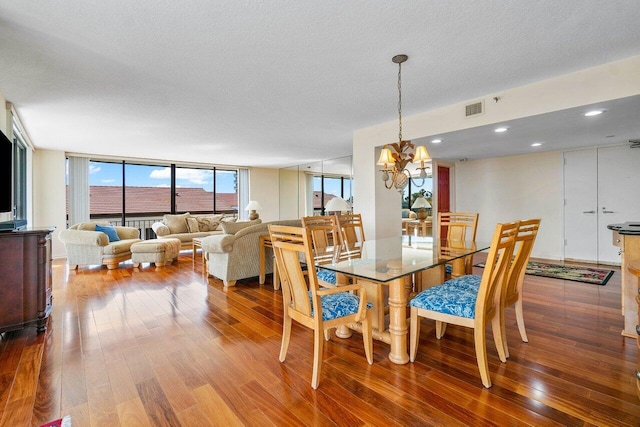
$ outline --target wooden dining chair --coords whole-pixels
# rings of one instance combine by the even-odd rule
[[[333,288],[320,289],[315,269],[305,267],[314,265],[311,230],[307,228],[270,225],[269,230],[282,285],[284,314],[283,321],[283,333],[279,361],[285,361],[289,344],[293,320],[314,331],[314,346],[313,369],[311,384],[314,389],[318,388],[322,361],[324,331],[343,325],[361,322],[366,359],[369,364],[373,364],[370,304],[367,301],[366,292],[360,285],[349,285]]]
[[[520,221],[518,231],[515,240],[514,255],[502,293],[502,299],[500,315],[505,357],[509,357],[506,335],[505,317],[504,312],[507,307],[514,305],[515,309],[516,319],[520,334],[523,342],[528,342],[528,338],[525,329],[523,313],[522,296],[525,273],[531,254],[534,243],[541,223],[541,219],[530,219]]]
[[[361,251],[362,244],[365,240],[364,228],[361,214],[350,213],[348,214],[344,214],[337,216],[338,225],[341,232],[343,241],[349,250],[357,251]]]
[[[342,237],[336,216],[332,215],[328,216],[311,216],[303,217],[301,221],[303,227],[309,230],[311,235],[315,261],[317,266],[339,260],[340,246],[342,243]],[[316,274],[322,287],[333,287],[337,285],[339,280],[342,284],[346,284],[346,279],[343,277],[338,278],[335,272],[320,268],[317,268]]]
[[[438,220],[438,229],[440,233],[440,238],[445,238],[452,241],[459,240],[463,241],[468,240],[475,241],[476,237],[479,214],[475,213],[449,212],[441,212],[437,214]],[[446,277],[457,277],[463,274],[471,274],[473,265],[473,257],[471,256],[455,262],[463,263],[464,267],[463,271],[457,271],[450,262],[445,265],[445,271]]]
[[[460,285],[456,282],[464,281],[467,276],[450,280],[440,285],[434,286],[421,292],[410,301],[411,312],[410,317],[410,360],[415,362],[419,338],[421,317],[436,320],[436,338],[441,339],[444,335],[447,324],[451,323],[473,329],[476,357],[482,383],[487,388],[491,387],[487,356],[485,332],[486,326],[491,323],[493,335],[500,360],[506,363],[500,318],[500,306],[502,289],[511,260],[519,222],[496,225],[485,268],[478,287]]]
[[[344,258],[360,258],[365,240],[364,228],[361,214],[351,213],[338,215],[338,225],[342,234],[342,238],[345,249]],[[385,315],[390,311],[387,302],[388,287],[378,283],[368,282],[363,282],[360,284],[366,288],[369,299],[373,304],[373,313],[372,317],[373,327],[380,332],[386,330]]]

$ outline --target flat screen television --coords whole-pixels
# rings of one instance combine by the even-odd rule
[[[13,174],[13,144],[5,134],[0,131],[0,213],[13,212],[13,186],[12,182]]]

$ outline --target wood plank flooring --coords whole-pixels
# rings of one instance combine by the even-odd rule
[[[283,308],[281,294],[269,284],[260,286],[256,279],[240,281],[226,293],[219,280],[203,278],[200,257],[193,267],[190,252],[183,252],[176,264],[158,269],[144,264],[139,270],[124,262],[119,269],[85,268],[71,272],[60,260],[54,263],[54,307],[46,333],[37,336],[34,328],[3,334],[0,344],[0,426],[35,426],[71,414],[73,426],[346,425],[414,426],[419,425],[497,425],[640,426],[640,401],[636,395],[635,374],[637,355],[636,340],[620,336],[623,322],[620,310],[620,272],[616,272],[605,287],[526,275],[523,309],[530,343],[521,343],[512,308],[507,311],[507,327],[510,356],[507,363],[500,363],[488,330],[488,349],[492,389],[483,389],[476,364],[472,332],[450,325],[443,340],[435,340],[433,322],[423,319],[417,361],[399,366],[388,361],[388,346],[374,341],[374,365],[367,365],[360,334],[345,340],[335,337],[325,345],[320,387],[314,391],[310,386],[312,358],[312,332],[295,324],[286,363],[278,362]]]

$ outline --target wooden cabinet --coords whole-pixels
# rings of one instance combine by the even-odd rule
[[[54,228],[43,228],[0,232],[0,332],[21,329],[28,326],[35,325],[40,333],[46,329],[47,319],[52,309],[52,283],[51,234]]]
[[[628,272],[636,278],[637,284],[637,289],[638,293],[635,298],[638,309],[638,322],[636,327],[636,331],[639,336],[636,337],[637,342],[638,356],[638,366],[636,372],[636,382],[637,394],[640,399],[640,257],[627,263],[627,268]]]

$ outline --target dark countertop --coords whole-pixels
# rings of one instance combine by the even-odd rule
[[[636,222],[629,222],[618,224],[611,224],[606,227],[611,230],[616,231],[623,235],[640,235],[640,221]]]

